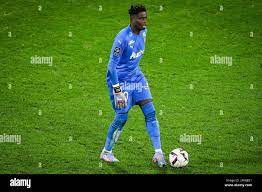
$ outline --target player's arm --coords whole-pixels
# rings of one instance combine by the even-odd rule
[[[119,63],[123,53],[125,46],[125,42],[120,38],[116,37],[113,44],[111,51],[110,58],[108,65],[108,70],[110,79],[113,87],[113,91],[115,103],[115,105],[117,108],[121,108],[126,106],[127,104],[127,99],[122,91],[120,86],[119,83],[117,74],[116,69],[117,64]]]
[[[118,80],[116,69],[116,67],[120,60],[123,52],[123,43],[120,38],[115,38],[111,51],[110,55],[110,59],[108,65],[108,69],[110,77],[110,78],[112,85],[115,85],[119,83]]]

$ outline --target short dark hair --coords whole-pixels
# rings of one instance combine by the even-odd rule
[[[131,15],[135,15],[139,13],[140,12],[146,12],[146,9],[144,5],[140,4],[136,4],[134,5],[135,4],[131,5],[130,10],[129,8],[128,12],[131,17]]]

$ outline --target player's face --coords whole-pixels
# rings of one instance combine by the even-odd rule
[[[134,26],[139,30],[140,30],[144,29],[147,24],[147,16],[146,12],[139,12],[136,16],[135,14],[134,21]]]

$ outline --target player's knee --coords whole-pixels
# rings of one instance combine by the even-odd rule
[[[148,122],[156,121],[156,112],[154,106],[152,102],[150,102],[146,104],[141,107],[141,108],[143,112],[145,117],[145,121]]]
[[[115,120],[120,127],[123,127],[125,124],[128,118],[128,113],[120,113],[122,114],[117,114],[115,118]]]
[[[155,110],[147,114],[145,114],[145,121],[147,122],[156,121],[156,114]]]

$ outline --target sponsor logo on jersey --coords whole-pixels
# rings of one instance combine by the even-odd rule
[[[136,53],[134,52],[133,51],[131,57],[130,55],[130,60],[133,59],[135,59],[141,56],[142,54],[143,56],[144,50],[140,50],[140,51]]]

